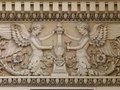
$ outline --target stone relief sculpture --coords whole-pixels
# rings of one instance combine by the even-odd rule
[[[6,75],[15,75],[22,76],[20,75],[31,76],[56,76],[60,75],[69,76],[89,76],[94,75],[92,76],[111,75],[119,75],[120,61],[119,63],[120,56],[119,52],[120,46],[120,36],[116,36],[116,38],[110,39],[108,39],[109,29],[109,25],[101,24],[95,24],[91,30],[89,30],[89,24],[85,22],[80,22],[76,25],[76,29],[79,34],[80,37],[75,37],[68,33],[64,26],[61,22],[58,22],[55,29],[49,34],[42,37],[37,35],[39,35],[42,31],[43,29],[43,25],[39,22],[33,22],[30,29],[27,29],[25,25],[20,23],[14,23],[7,25],[9,26],[3,25],[0,26],[0,59],[1,65],[0,63],[1,76],[5,75],[4,72],[9,74]],[[52,39],[56,40],[56,42],[55,46],[52,44],[48,45],[42,45],[41,41],[45,41],[45,40],[50,38],[51,36],[55,38]],[[76,44],[78,45],[74,46],[73,47],[73,43],[69,42],[64,37],[68,37],[70,41],[78,43]],[[69,53],[72,53],[71,57],[66,50],[69,50]]]
[[[41,61],[43,58],[43,51],[41,50],[48,49],[52,49],[52,46],[42,46],[40,42],[40,40],[44,40],[47,39],[55,33],[53,32],[49,35],[48,35],[45,37],[38,39],[36,35],[40,33],[41,31],[39,30],[42,30],[42,26],[40,24],[36,23],[32,25],[32,27],[31,32],[32,30],[31,35],[29,38],[32,49],[32,54],[29,59],[30,60],[29,67],[27,68],[29,68],[32,73],[33,71],[33,75],[44,75],[44,74],[41,69],[42,68],[41,65],[42,67]]]
[[[78,62],[76,67],[78,68],[77,73],[79,75],[87,75],[88,70],[90,67],[89,59],[90,61],[88,54],[87,55],[87,51],[89,44],[89,38],[87,28],[88,30],[88,24],[86,23],[81,23],[83,22],[79,23],[77,26],[77,31],[78,29],[79,33],[81,33],[81,38],[78,38],[71,36],[70,35],[65,33],[65,35],[66,35],[70,38],[74,40],[77,40],[78,42],[78,46],[73,47],[68,45],[67,48],[67,49],[72,50],[76,50],[76,58]]]
[[[30,33],[28,31],[24,24],[20,24],[16,23],[15,24],[11,24],[10,27],[1,27],[0,29],[1,35],[0,35],[2,39],[9,39],[8,44],[3,54],[2,56],[1,54],[1,59],[5,59],[8,58],[8,57],[13,55],[14,58],[14,54],[19,53],[17,52],[22,52],[23,48],[29,45],[31,46],[32,52],[29,58],[29,63],[28,68],[20,71],[15,71],[13,70],[5,64],[4,64],[2,60],[1,61],[3,64],[5,69],[9,72],[14,75],[44,75],[44,73],[42,71],[41,66],[42,68],[42,64],[41,60],[43,59],[43,51],[41,50],[48,49],[52,49],[52,46],[42,46],[40,42],[42,40],[44,40],[48,38],[54,34],[54,32],[53,32],[50,34],[44,37],[42,37],[39,39],[38,40],[37,35],[41,32],[43,27],[40,23],[34,22],[32,25],[32,27]],[[16,59],[20,59],[24,53],[18,58],[16,55]],[[27,53],[26,51],[25,53]]]
[[[63,46],[62,34],[64,33],[64,29],[61,23],[59,23],[58,22],[57,27],[55,30],[57,34],[57,43],[54,49],[56,50],[54,50],[56,57],[56,58],[53,70],[53,76],[55,73],[55,75],[57,74],[60,75],[58,74],[63,75],[68,75],[67,72],[65,65],[65,59],[63,55],[64,55],[65,51],[64,44]]]
[[[88,75],[106,75],[112,72],[115,65],[112,61],[111,64],[111,66],[106,68],[108,68],[108,69],[104,71],[103,69],[103,72],[98,71],[100,70],[96,70],[92,69],[90,62],[93,63],[90,60],[90,58],[87,52],[89,45],[92,45],[96,50],[96,52],[98,52],[102,55],[97,58],[102,59],[106,58],[106,54],[108,56],[117,56],[117,55],[114,51],[110,44],[110,43],[107,39],[107,26],[102,24],[97,24],[94,26],[92,31],[90,32],[88,32],[88,24],[84,22],[80,22],[76,27],[78,31],[81,35],[81,37],[79,38],[74,37],[66,33],[65,34],[65,35],[74,40],[77,40],[78,42],[78,46],[69,46],[68,44],[67,49],[72,50],[76,50],[76,57],[77,63],[76,68],[78,69],[76,74],[79,75],[85,76]],[[111,70],[109,70],[110,67]]]
[[[120,86],[120,29],[120,4],[119,0],[110,0],[112,1],[107,0],[103,1],[99,0],[71,0],[61,1],[63,0],[57,1],[53,0],[51,1],[47,0],[47,2],[43,0],[32,0],[28,1],[24,0],[19,0],[19,2],[14,0],[1,0],[0,3],[0,64],[0,86],[3,87],[19,87],[17,86],[24,87],[57,87],[55,88],[62,87],[107,87],[112,86],[116,87]]]

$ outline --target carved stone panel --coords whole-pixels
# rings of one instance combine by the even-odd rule
[[[61,75],[70,76],[120,76],[119,71],[120,65],[119,67],[120,61],[119,63],[120,54],[119,50],[120,48],[119,43],[120,45],[120,33],[119,29],[120,27],[119,23],[110,23],[102,22],[104,23],[84,22],[85,21],[79,22],[59,22],[55,21],[57,22],[40,22],[24,23],[26,22],[20,23],[22,22],[16,23],[0,23],[0,34],[1,38],[0,43],[1,47],[0,51],[1,63],[1,70],[0,75],[3,76],[9,76],[13,75],[22,76],[20,75],[27,76],[57,76]]]
[[[70,86],[68,87],[91,86],[119,86],[120,84],[120,32],[120,24],[119,1],[117,0],[115,2],[111,1],[105,1],[107,2],[97,0],[97,1],[92,0],[84,1],[80,0],[80,1],[75,0],[74,1],[50,1],[52,2],[39,0],[33,1],[22,1],[12,2],[8,0],[5,2],[1,1],[0,4],[1,5],[0,10],[0,55],[0,86],[54,86],[59,87],[63,86],[65,87]]]

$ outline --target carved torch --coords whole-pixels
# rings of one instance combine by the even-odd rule
[[[64,50],[65,52],[64,48],[65,49],[63,45],[62,39],[62,35],[64,32],[64,30],[61,23],[58,23],[57,25],[57,29],[56,27],[55,31],[57,34],[57,42],[55,48],[54,46],[54,50],[56,57],[56,58],[54,62],[53,74],[51,75],[58,75],[56,76],[61,75],[68,75],[67,72],[65,64],[65,60],[63,56],[64,54]]]

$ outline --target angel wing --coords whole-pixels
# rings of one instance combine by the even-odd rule
[[[5,39],[10,40],[11,39],[11,35],[10,24],[6,25],[0,25],[0,37],[1,39]]]
[[[116,56],[117,55],[114,51],[111,45],[109,40],[107,40],[108,32],[108,26],[106,25],[100,24],[96,24],[93,28],[93,29],[90,33],[90,38],[92,45],[98,49],[98,50],[106,55],[111,56]]]
[[[3,39],[7,39],[8,41],[9,39],[8,44],[3,54],[2,55],[3,58],[6,57],[10,56],[15,53],[21,50],[23,50],[21,49],[25,46],[28,46],[29,44],[29,39],[28,41],[29,37],[29,34],[27,30],[27,29],[24,24],[19,24],[16,23],[12,24],[7,27],[0,27],[0,37]]]
[[[29,37],[29,33],[28,33],[26,28],[25,25],[21,24],[14,24],[12,25],[11,26],[11,34],[13,39],[18,46],[27,46],[29,43],[29,39],[28,41]],[[24,30],[24,31],[23,32],[23,30]]]

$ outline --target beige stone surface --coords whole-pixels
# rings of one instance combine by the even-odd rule
[[[46,1],[29,1],[25,0],[21,2],[9,1],[0,2],[0,7],[1,15],[1,19],[4,22],[0,22],[0,36],[8,40],[8,41],[0,39],[0,55],[4,62],[2,62],[4,69],[0,72],[0,76],[23,75],[33,75],[43,76],[43,77],[36,77],[39,78],[44,78],[45,75],[50,76],[54,74],[52,78],[55,77],[55,84],[59,82],[58,76],[60,79],[61,77],[66,78],[76,75],[73,82],[74,86],[78,82],[79,78],[83,78],[83,84],[91,83],[102,83],[102,85],[106,84],[107,85],[110,81],[113,85],[120,83],[115,80],[119,79],[120,73],[118,70],[120,64],[119,60],[120,52],[120,24],[119,19],[120,15],[116,13],[117,10],[120,11],[120,5],[119,0],[113,1],[103,0],[89,1],[82,1],[84,0],[76,1]],[[82,89],[89,88],[96,90],[119,90],[119,87],[81,87],[71,87],[70,89]],[[0,90],[4,89],[5,90],[30,90],[30,88],[35,88],[37,87],[0,87]],[[67,15],[72,13],[72,18],[78,15],[79,9],[80,11],[79,15],[83,20],[82,24],[78,19],[71,20]],[[12,86],[11,81],[15,79],[0,79],[0,83],[4,86],[4,83],[8,83]],[[10,54],[14,51],[14,47],[17,47],[18,50],[23,50],[24,55],[21,55],[22,54],[17,52],[13,53],[12,57],[5,55]],[[54,11],[59,13],[57,13],[55,18],[59,17],[59,14],[63,15],[59,20],[59,22],[57,18],[53,22],[51,16],[53,12],[54,15]],[[38,89],[48,89],[52,88],[56,89],[60,88],[61,89],[69,89],[68,87],[38,87]],[[40,18],[45,20],[40,20],[38,27],[34,27],[33,22],[39,21]],[[57,69],[57,74],[53,72],[53,68],[56,64]],[[86,77],[81,77],[81,76],[93,75],[94,80],[92,79],[88,79],[92,76]],[[38,29],[42,30],[42,24],[45,28],[41,31],[41,34],[37,36],[39,32]],[[22,60],[28,67],[19,67],[19,65],[25,66],[25,64],[21,65]],[[31,82],[31,76],[27,79],[27,83]],[[111,77],[107,79],[106,75],[114,76],[116,77]],[[84,20],[89,21],[87,24],[83,24]],[[43,59],[44,65],[38,62]],[[42,72],[41,67],[48,71]],[[16,11],[22,11],[22,13],[16,14]],[[21,15],[23,21],[18,21]],[[75,71],[76,67],[73,66],[76,65],[79,71]],[[49,81],[54,79],[47,79],[46,82],[49,83]],[[14,42],[9,45],[9,40]],[[21,59],[25,54],[25,59],[21,60]],[[33,63],[29,63],[29,57]],[[7,44],[10,48],[6,50]],[[90,68],[89,63],[94,67]],[[44,13],[39,13],[42,9]],[[96,53],[98,49],[101,53]],[[100,82],[95,78],[100,78]],[[16,17],[13,17],[14,12],[16,15]],[[20,85],[22,79],[19,79]],[[11,28],[12,25],[15,25],[15,27]],[[30,15],[34,15],[34,19]],[[38,19],[35,17],[41,15],[41,17],[37,17]],[[113,45],[117,42],[117,46]],[[70,83],[66,79],[65,82]],[[49,52],[48,56],[45,54]],[[95,47],[91,46],[95,44]],[[16,56],[20,54],[20,57]],[[58,66],[64,66],[60,68]],[[89,80],[93,80],[90,83]],[[99,6],[99,11],[97,10]],[[78,12],[74,14],[73,12]],[[28,21],[25,19],[28,18]],[[91,34],[92,31],[93,37]],[[3,20],[5,17],[5,21]],[[106,27],[108,28],[106,31]],[[102,13],[107,12],[109,13]],[[103,76],[105,77],[98,77]],[[115,52],[115,54],[112,53]],[[109,42],[111,43],[106,43]],[[52,56],[54,57],[49,57]]]
[[[15,11],[21,11],[22,7],[21,9],[21,2],[15,2]]]
[[[24,90],[37,89],[69,89],[69,88],[70,87],[65,88],[67,87],[0,87],[0,90]],[[101,90],[120,90],[120,87],[91,87],[93,88],[89,87],[74,87],[70,88],[71,89],[88,89]]]
[[[96,87],[96,90],[120,90],[120,87]]]
[[[24,5],[24,11],[30,11],[31,9],[30,2],[25,2]]]

